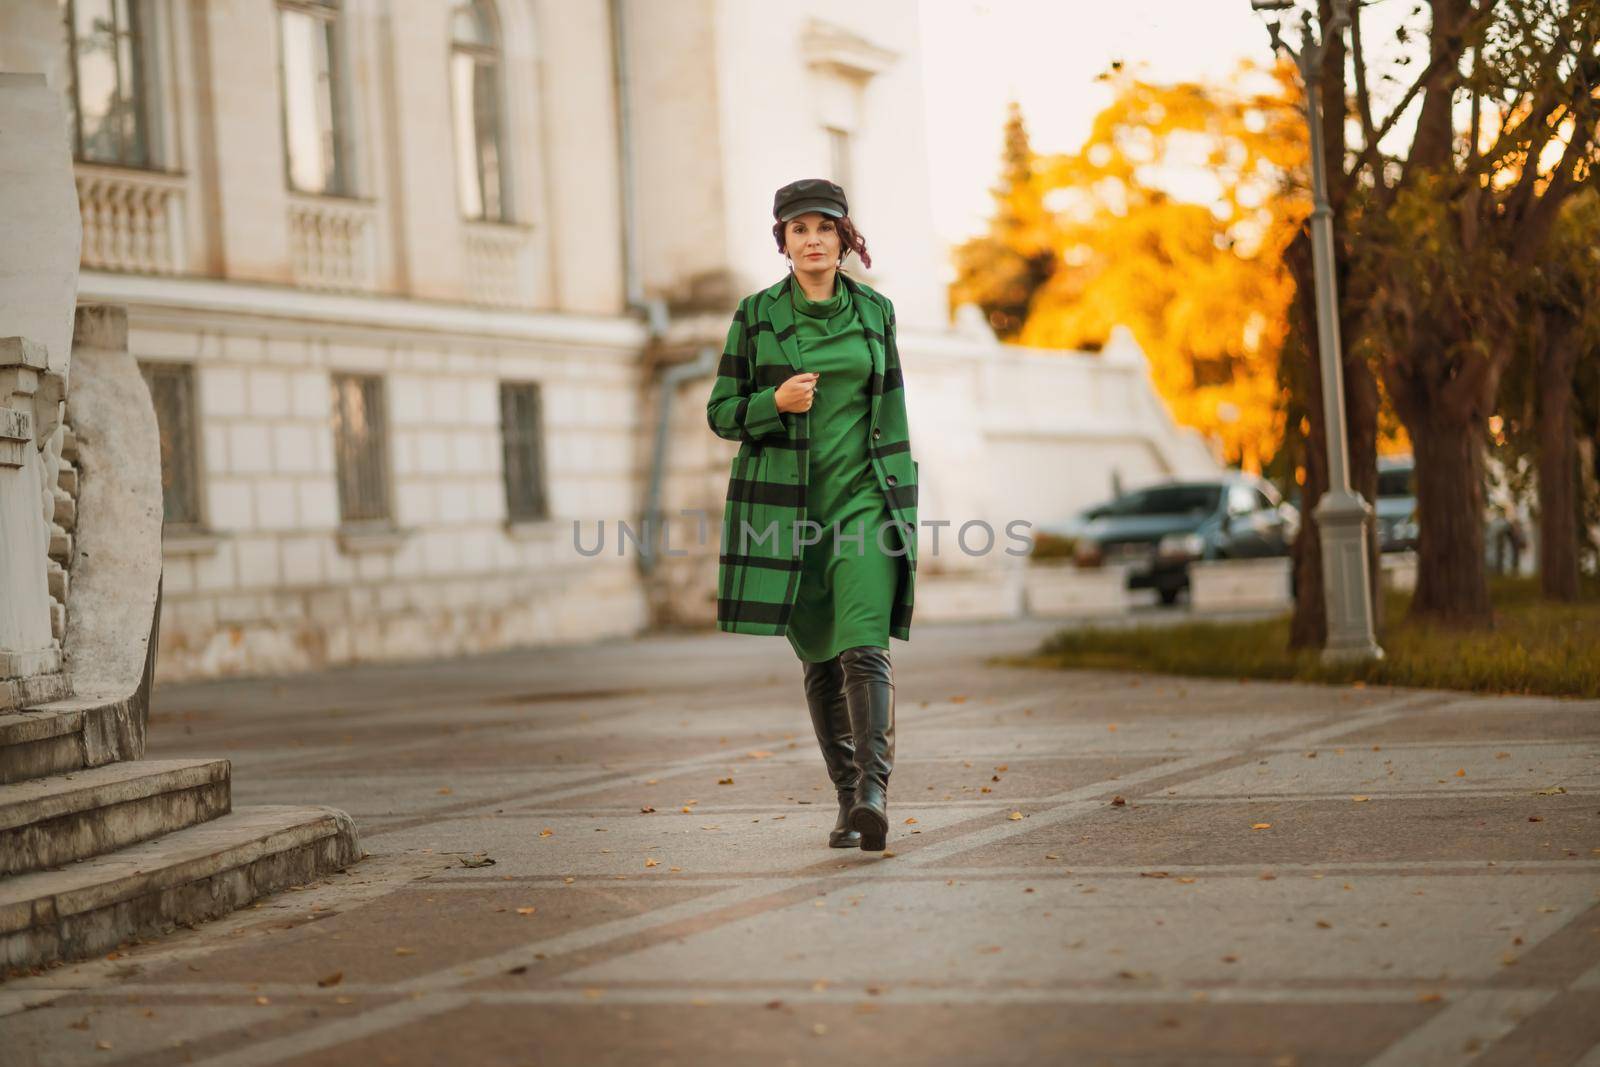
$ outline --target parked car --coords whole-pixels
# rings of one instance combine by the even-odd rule
[[[1375,509],[1375,520],[1380,552],[1414,551],[1417,547],[1418,528],[1415,515],[1416,507],[1414,460],[1409,456],[1397,457],[1379,457],[1377,461],[1377,495]]]
[[[1287,555],[1299,525],[1299,513],[1284,501],[1271,482],[1246,474],[1231,474],[1215,480],[1169,482],[1134,491],[1080,513],[1076,520],[1057,529],[1074,537],[1078,565],[1128,564],[1128,588],[1155,588],[1164,604],[1172,604],[1189,586],[1188,566],[1192,561]]]

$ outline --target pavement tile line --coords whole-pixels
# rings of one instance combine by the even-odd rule
[[[566,702],[575,711],[588,711],[588,720],[557,720],[546,723],[538,720],[499,718],[472,720],[466,729],[442,732],[438,736],[391,741],[361,741],[360,750],[364,756],[392,756],[435,748],[442,737],[453,738],[491,734],[500,728],[533,741],[543,742],[589,737],[597,725],[653,710],[666,697],[684,690],[666,690],[626,697],[602,697],[622,702],[622,706],[593,709],[593,704],[576,698]],[[300,766],[312,771],[327,764],[344,762],[349,757],[338,751],[308,759],[306,747],[262,751],[257,757],[247,749],[234,762],[244,761],[250,770],[268,770],[280,766]],[[933,702],[928,709],[915,709],[928,723],[977,711],[1016,710],[1006,705],[987,706],[945,702]],[[341,724],[391,727],[396,723],[379,708],[369,713],[338,717]],[[264,730],[255,724],[239,738],[230,738],[224,731],[218,743],[225,747],[229,740],[252,740],[282,732],[282,726]],[[414,720],[425,720],[429,707],[411,710],[400,717],[400,726]],[[793,701],[779,698],[761,707],[792,710]],[[474,707],[492,707],[508,710],[518,705],[475,702]],[[312,717],[323,722],[325,717]]]
[[[920,882],[941,881],[951,877],[969,881],[992,880],[1147,877],[1157,870],[1169,876],[1256,877],[1267,871],[1281,878],[1427,874],[1437,876],[1485,877],[1536,874],[1600,875],[1600,860],[1569,859],[1563,860],[1473,861],[1458,860],[1293,862],[1271,861],[1249,864],[1078,865],[1063,860],[1060,867],[940,867],[926,872],[898,865],[873,876],[886,881]],[[503,886],[560,887],[572,876],[577,887],[654,890],[664,884],[731,887],[760,882],[789,883],[795,876],[768,872],[752,872],[738,875],[723,873],[694,878],[675,877],[665,881],[645,877],[618,881],[611,875],[531,875],[503,877],[464,877],[395,887],[398,892],[432,893],[455,890],[480,891]],[[1600,970],[1596,970],[1596,987],[1600,989]],[[856,865],[857,872],[868,870],[867,866]]]
[[[694,1004],[761,1005],[776,999],[795,1006],[810,1004],[851,1004],[866,1001],[887,1004],[1042,1004],[1068,1006],[1106,1004],[1416,1004],[1416,983],[1376,988],[1298,988],[1283,986],[1188,986],[1122,989],[1086,986],[1043,987],[966,985],[955,987],[900,985],[881,987],[874,983],[830,982],[820,991],[811,983],[745,983],[736,988],[687,988],[677,985],[606,986],[598,997],[579,984],[524,990],[491,989],[413,994],[402,1003],[425,1006],[448,998],[451,1010],[466,1003],[525,1005],[551,1004],[596,1005],[623,1003],[639,1005]],[[251,988],[250,997],[263,994],[276,1001],[317,1003],[343,996],[393,996],[388,986],[344,982],[337,989],[324,990],[286,983],[261,983]],[[102,998],[106,1005],[126,1003],[126,996],[164,995],[183,998],[197,1006],[224,998],[214,987],[196,984],[119,987],[117,995]],[[1467,984],[1439,986],[1441,1004],[1502,992]],[[1540,993],[1551,999],[1558,991],[1542,989],[1514,991]]]
[[[540,811],[537,807],[526,807],[531,803],[546,803],[564,800],[609,788],[634,783],[643,786],[648,778],[666,778],[743,758],[745,753],[723,750],[664,763],[645,763],[636,768],[600,773],[588,780],[556,786],[546,786],[483,803],[478,802],[443,808],[374,829],[359,829],[363,838],[373,838],[408,829],[444,818],[462,819],[495,814],[497,809],[513,804],[523,805],[523,811],[531,814]],[[1012,710],[1037,702],[1040,697],[1017,698],[984,710],[993,711]],[[951,708],[927,716],[924,721],[935,722],[970,712],[964,705],[955,705]],[[797,742],[807,740],[814,746],[814,739],[802,738],[797,730],[793,730]],[[779,740],[763,742],[767,744],[786,743],[790,738],[783,736]],[[807,762],[820,762],[820,757],[813,754]]]
[[[1558,995],[1556,990],[1543,989],[1476,990],[1455,998],[1429,1019],[1404,1035],[1366,1063],[1364,1067],[1457,1067],[1475,1060],[1496,1041],[1510,1033],[1525,1019]]]
[[[810,882],[838,886],[871,879],[884,865],[851,865],[842,884],[837,870],[799,879],[775,891],[771,884],[745,886],[534,944],[546,947],[520,946],[480,962],[491,970],[504,970],[532,960],[535,951],[556,954],[706,916],[760,895],[777,895]],[[387,1029],[391,1014],[411,1023],[425,1012],[414,998],[399,1006],[391,1006],[199,1061],[199,1067],[254,1067],[364,1037]],[[1214,772],[1230,759],[1209,754],[1162,764],[1030,802],[1030,806],[1050,803],[1060,810],[1034,814],[1030,830],[1046,822],[1064,821],[1101,808],[1087,799],[1139,784]],[[1232,754],[1235,760],[1255,751],[1255,744],[1265,742],[1306,744],[1385,722],[1415,707],[1438,702],[1439,694],[1423,693],[1406,695],[1308,730],[1290,729],[1256,739]],[[918,844],[909,860],[920,865],[1015,835],[1023,829],[1008,819],[1006,825],[959,833],[962,823],[939,832],[941,837],[957,833],[951,840]],[[399,987],[416,994],[436,994],[479,979],[462,977],[460,964],[410,980]],[[1016,709],[1048,698],[1048,694],[1034,692],[1004,703]],[[439,1007],[424,1014],[438,1014],[460,1007],[460,997],[439,997]],[[583,795],[575,786],[532,794],[548,798]],[[725,759],[728,753],[676,762],[700,766]],[[950,716],[975,710],[963,705]],[[643,775],[615,775],[627,781]],[[995,712],[1002,709],[998,706],[976,710]],[[658,767],[651,777],[660,777],[664,767]]]
[[[551,955],[563,954],[682,922],[702,919],[716,911],[772,896],[781,896],[816,879],[794,879],[787,885],[744,885],[712,895],[514,947],[496,955],[454,965],[384,987],[387,991],[413,994],[409,999],[342,1019],[193,1062],[195,1067],[263,1067],[293,1056],[304,1055],[453,1010],[473,1002],[476,995],[452,992],[460,987],[514,967],[535,963],[536,953]],[[468,966],[481,969],[486,973],[460,974]]]
[[[1132,787],[1159,781],[1163,789],[1181,784],[1184,779],[1197,780],[1253,757],[1257,749],[1251,745],[1222,754],[1206,753],[1156,765],[1109,779],[1015,805],[1019,808],[1046,805],[1055,810],[1035,811],[1020,820],[1011,820],[955,839],[932,842],[918,846],[909,861],[914,865],[931,864],[968,849],[990,846],[1042,827],[1059,824],[1102,809],[1105,805],[1096,799],[1112,792],[1140,802],[1155,794],[1135,792]],[[1436,693],[1414,694],[1376,705],[1338,723],[1328,723],[1307,729],[1281,731],[1272,739],[1280,744],[1311,744],[1333,733],[1348,732],[1387,722],[1412,709],[1438,701]],[[939,837],[946,837],[965,823],[939,831]]]
[[[489,720],[473,724],[471,728],[454,731],[441,731],[437,736],[392,741],[366,740],[351,744],[351,749],[358,749],[363,756],[393,756],[437,747],[441,739],[492,733],[496,727],[503,727],[520,734],[534,734],[537,741],[558,740],[571,736],[584,736],[596,725],[611,719],[647,711],[653,702],[648,699],[639,699],[637,705],[595,713],[579,727],[563,722],[545,726],[524,720]],[[308,746],[283,749],[256,750],[260,755],[255,757],[250,749],[244,749],[241,758],[251,770],[268,770],[280,766],[298,766],[310,770],[347,761],[349,757],[344,751],[335,749],[322,756],[307,759]],[[380,725],[390,727],[397,725],[383,720]],[[220,743],[225,747],[229,739],[224,735]]]
[[[1160,795],[1140,796],[1138,804],[1253,804],[1266,803],[1352,801],[1352,796],[1363,796],[1371,802],[1415,800],[1446,800],[1456,798],[1495,798],[1539,800],[1549,800],[1533,789],[1511,795],[1505,788],[1452,786],[1443,789],[1386,791],[1364,786],[1361,792],[1299,793],[1254,793],[1247,795],[1208,794]],[[1600,796],[1600,788],[1565,787],[1565,795],[1575,798]]]

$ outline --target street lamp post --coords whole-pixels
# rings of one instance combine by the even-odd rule
[[[1366,540],[1372,516],[1372,506],[1350,486],[1331,211],[1327,196],[1324,141],[1319,90],[1322,63],[1328,40],[1341,33],[1350,21],[1350,0],[1332,0],[1332,17],[1322,28],[1320,40],[1313,30],[1317,0],[1251,0],[1252,8],[1265,18],[1273,46],[1295,60],[1304,84],[1311,150],[1314,203],[1311,222],[1318,337],[1330,485],[1313,511],[1322,540],[1322,560],[1328,637],[1322,654],[1324,661],[1372,660],[1384,656],[1375,639]],[[1297,52],[1283,37],[1283,30],[1298,20],[1302,42]]]

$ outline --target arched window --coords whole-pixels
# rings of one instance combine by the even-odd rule
[[[452,16],[452,48],[450,72],[454,118],[456,172],[461,210],[468,219],[507,221],[511,215],[506,188],[501,97],[501,47],[497,20],[490,0],[472,0],[457,7]]]
[[[337,0],[279,0],[280,72],[287,179],[290,188],[302,192],[337,195],[354,194],[344,120],[343,81],[340,59],[339,5]]]

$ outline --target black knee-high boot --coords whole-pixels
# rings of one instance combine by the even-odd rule
[[[857,772],[855,766],[851,727],[843,689],[844,676],[839,657],[820,662],[804,662],[806,699],[817,738],[829,777],[835,788],[838,802],[838,814],[828,840],[830,847],[851,848],[860,847],[860,834],[849,826],[848,816],[854,801]]]
[[[858,646],[842,651],[840,660],[844,675],[844,689],[855,749],[855,765],[859,773],[854,803],[849,814],[850,825],[860,832],[862,850],[881,851],[885,848],[887,833],[887,786],[894,760],[894,686],[888,649],[872,646]]]

